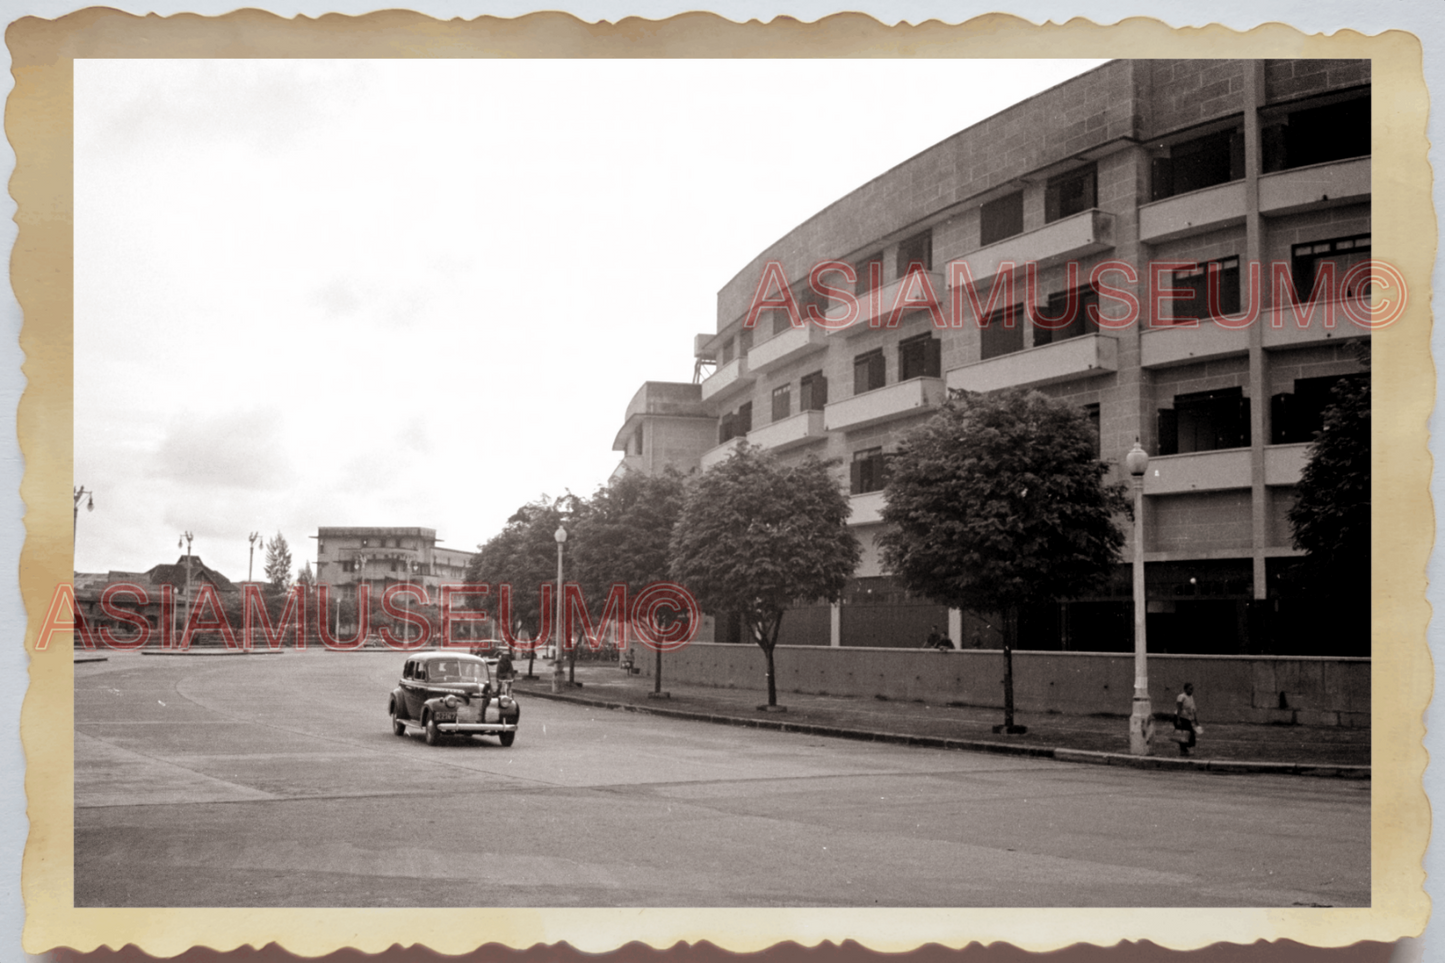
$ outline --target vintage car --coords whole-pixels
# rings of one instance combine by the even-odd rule
[[[398,685],[391,694],[389,710],[393,732],[399,737],[421,731],[428,745],[437,745],[446,735],[497,735],[502,746],[511,746],[515,740],[520,710],[512,695],[510,680],[495,680],[487,659],[460,652],[430,651],[411,655],[406,659]]]

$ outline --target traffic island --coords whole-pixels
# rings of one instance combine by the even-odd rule
[[[757,706],[757,711],[768,713],[784,713],[788,711],[786,706],[772,705],[765,705],[767,704]]]
[[[992,726],[992,732],[995,734],[1020,735],[1027,733],[1027,727],[1020,725],[1007,725],[1001,724]]]

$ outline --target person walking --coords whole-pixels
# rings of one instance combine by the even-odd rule
[[[1196,743],[1197,725],[1197,707],[1193,696],[1194,688],[1192,683],[1185,682],[1181,693],[1177,696],[1174,725],[1181,755],[1188,756]]]

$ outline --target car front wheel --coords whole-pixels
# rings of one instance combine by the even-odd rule
[[[434,716],[428,715],[425,722],[425,741],[427,745],[434,746],[439,745],[442,740],[442,734],[438,727]]]
[[[514,731],[498,733],[501,746],[506,747],[512,746],[516,737],[516,732]]]
[[[406,727],[403,721],[398,717],[395,702],[390,706],[390,714],[392,730],[396,736],[404,736],[406,733]]]

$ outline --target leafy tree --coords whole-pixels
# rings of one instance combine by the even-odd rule
[[[851,508],[825,464],[813,458],[785,467],[773,457],[744,442],[730,458],[690,481],[670,544],[670,568],[674,579],[688,587],[705,610],[738,613],[765,655],[768,707],[777,706],[774,649],[784,612],[797,601],[838,598],[861,557],[861,547],[846,523]]]
[[[1017,641],[1018,615],[1021,606],[1078,596],[1105,582],[1125,540],[1114,518],[1130,509],[1123,486],[1103,483],[1108,466],[1097,458],[1093,430],[1078,409],[1040,394],[1016,389],[985,396],[971,393],[956,395],[932,419],[906,436],[890,463],[883,520],[890,526],[880,538],[884,561],[909,590],[947,606],[1002,615],[1005,664],[1005,726],[1014,732],[1011,652]]]
[[[514,638],[524,632],[538,640],[541,626],[541,585],[556,585],[556,555],[555,530],[578,506],[579,500],[570,494],[554,499],[544,496],[519,508],[508,520],[503,530],[483,545],[468,567],[466,581],[476,584],[486,583],[492,586],[491,604],[500,622],[500,585],[509,585],[511,602],[505,631]],[[553,629],[552,638],[561,644],[559,627]],[[529,653],[528,675],[531,671],[535,653]]]
[[[1366,605],[1349,604],[1342,607],[1364,623],[1350,628],[1368,630],[1368,603],[1371,574],[1371,396],[1369,376],[1343,378],[1332,388],[1332,404],[1324,411],[1323,426],[1308,449],[1308,459],[1298,484],[1296,502],[1288,513],[1295,547],[1307,553],[1292,575],[1306,594],[1341,599],[1365,599]],[[1361,355],[1361,362],[1368,364],[1368,355]]]
[[[670,467],[655,476],[630,472],[597,491],[581,508],[568,545],[574,546],[572,570],[585,595],[593,616],[600,617],[611,584],[625,583],[630,599],[651,583],[669,579],[668,553],[671,534],[682,507],[685,477]],[[654,690],[661,693],[662,652],[657,650]]]
[[[300,584],[308,595],[311,591],[315,583],[315,577],[308,559],[297,576],[297,583]]]
[[[288,543],[279,531],[266,545],[266,553],[265,576],[275,590],[282,590],[290,583],[293,559]]]

